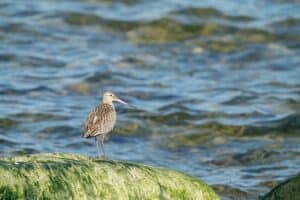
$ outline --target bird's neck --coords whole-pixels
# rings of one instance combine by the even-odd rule
[[[106,104],[114,108],[114,105],[112,101],[105,101],[105,100],[101,103]]]

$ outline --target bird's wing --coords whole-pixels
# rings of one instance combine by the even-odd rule
[[[115,122],[115,118],[114,111],[111,107],[104,104],[101,104],[103,105],[97,107],[90,112],[85,122],[85,130],[83,136],[84,138],[96,136],[98,134],[104,134],[110,131],[113,127]]]
[[[99,108],[97,107],[91,111],[86,119],[84,127],[84,132],[83,137],[87,137],[94,136],[96,134],[97,128],[97,122],[99,125],[99,121],[101,121],[101,117],[97,116],[97,111]]]

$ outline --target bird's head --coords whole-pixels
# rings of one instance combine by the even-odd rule
[[[127,105],[127,103],[120,99],[114,94],[111,92],[105,92],[103,95],[103,103],[105,103],[112,104],[113,102],[114,101]]]

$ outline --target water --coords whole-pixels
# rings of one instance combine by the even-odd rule
[[[300,165],[300,55],[300,4],[296,1],[265,0],[235,1],[150,1],[130,0],[124,1],[84,0],[70,1],[43,0],[39,1],[1,1],[0,8],[0,150],[2,156],[48,152],[63,152],[96,155],[94,140],[82,140],[83,123],[90,109],[99,103],[102,91],[111,90],[138,109],[131,109],[117,104],[118,120],[114,133],[104,147],[112,159],[125,160],[176,169],[204,180],[215,188],[224,199],[242,198],[247,199],[259,198],[278,182],[283,180],[298,172]]]

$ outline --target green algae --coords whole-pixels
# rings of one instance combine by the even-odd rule
[[[297,37],[287,36],[274,32],[272,32],[257,28],[243,28],[229,24],[225,25],[218,22],[220,19],[232,21],[245,22],[252,21],[252,18],[245,16],[228,16],[217,10],[210,8],[200,8],[194,9],[192,8],[181,11],[174,12],[158,20],[148,21],[137,21],[109,19],[96,15],[97,14],[73,12],[65,14],[64,19],[65,23],[72,25],[83,26],[89,26],[100,27],[107,31],[126,34],[130,42],[140,45],[159,44],[165,44],[186,41],[191,45],[195,47],[200,47],[215,52],[226,53],[240,50],[240,49],[252,44],[270,43],[283,40],[290,41],[298,40]],[[183,22],[177,19],[178,15],[183,15],[186,17],[195,16],[199,18],[216,18],[216,20],[212,20],[199,23],[196,22],[192,23]]]
[[[229,125],[217,123],[209,123],[195,127],[197,129],[200,131],[206,130],[212,132],[219,133],[223,135],[230,136],[238,137],[245,136],[251,136],[249,137],[268,135],[282,135],[297,136],[299,132],[300,128],[300,124],[299,121],[300,119],[298,114],[294,114],[280,120],[268,123],[261,124],[245,125]]]
[[[172,170],[163,169],[118,161],[96,159],[91,159],[83,156],[67,154],[38,154],[40,155],[20,156],[9,158],[0,158],[0,172],[1,176],[0,183],[0,199],[100,199],[196,199],[219,199],[212,189],[203,182],[194,178]]]
[[[90,14],[86,14],[82,13],[72,12],[73,13],[69,13],[64,17],[64,21],[68,24],[73,25],[82,25],[80,26],[87,25],[94,25],[99,23],[101,19],[98,16]]]
[[[203,36],[220,35],[235,30],[235,28],[228,26],[221,25],[212,23],[204,24],[183,24],[176,21],[172,19],[167,18],[163,18],[163,19],[145,24],[133,30],[128,32],[128,39],[134,43],[141,44],[161,44],[182,41],[192,38],[196,36]]]
[[[19,198],[18,196],[18,192],[16,191],[11,187],[6,186],[2,186],[1,188],[0,186],[0,199],[11,200],[17,199]]]
[[[297,175],[283,182],[278,185],[267,194],[263,197],[263,200],[294,200],[299,199],[300,195],[300,189],[299,191],[300,185],[300,173],[297,174]]]
[[[299,114],[294,114],[282,119],[262,124],[244,125],[231,125],[214,122],[197,125],[195,125],[183,122],[190,119],[188,117],[184,117],[184,119],[180,120],[170,117],[174,123],[168,121],[165,117],[153,118],[149,117],[147,118],[153,120],[147,123],[154,122],[154,125],[158,126],[162,126],[162,123],[158,120],[165,120],[164,124],[170,125],[174,126],[165,130],[172,133],[167,135],[162,135],[160,130],[152,129],[151,134],[160,139],[156,141],[163,148],[172,149],[176,149],[180,147],[186,147],[190,148],[202,146],[217,145],[225,143],[229,139],[235,139],[247,140],[257,138],[271,139],[275,141],[281,141],[284,137],[298,138],[300,129],[299,124]],[[257,156],[260,156],[263,163],[268,156],[268,159],[276,159],[276,152],[271,152],[271,155],[267,152],[248,152],[247,155],[241,157],[242,161],[253,160],[250,155],[258,159]],[[289,157],[289,154],[285,154],[284,157]],[[173,115],[178,117],[180,115]]]
[[[289,18],[287,19],[286,19],[272,23],[271,26],[274,27],[287,28],[291,28],[296,27],[300,25],[300,19],[294,18]]]
[[[217,40],[215,41],[202,41],[197,43],[197,45],[202,47],[203,48],[213,51],[222,53],[226,53],[234,51],[236,51],[242,48],[242,47],[238,42],[228,41]]]
[[[170,136],[167,140],[163,140],[162,146],[172,149],[175,149],[179,147],[196,147],[200,145],[204,145],[217,144],[224,143],[228,138],[232,137],[236,137],[238,138],[246,136],[246,126],[240,126],[226,125],[215,123],[208,123],[210,124],[198,125],[191,125],[188,132],[184,129],[178,132],[186,132],[183,134],[174,134]]]
[[[209,161],[210,164],[213,164],[219,167],[238,166],[263,165],[272,164],[277,162],[281,162],[285,160],[298,159],[300,158],[300,154],[295,152],[282,152],[274,150],[250,150],[244,153],[231,153],[223,154],[222,157]],[[275,170],[282,169],[286,168],[283,166],[280,166],[276,167],[271,167],[268,169],[273,169]]]
[[[169,149],[175,149],[179,147],[195,147],[201,145],[203,145],[212,140],[212,139],[210,134],[202,133],[201,134],[197,133],[190,133],[192,134],[178,135],[174,136],[169,139],[168,140],[166,144],[163,144],[163,146]]]
[[[130,30],[139,26],[144,23],[137,22],[125,21],[124,21],[109,19],[101,18],[103,17],[93,14],[88,13],[70,12],[72,13],[67,13],[64,17],[65,24],[66,23],[70,25],[83,26],[101,26],[106,29],[112,31],[126,31]]]
[[[242,16],[239,15],[235,16],[227,15],[220,11],[214,8],[209,8],[188,8],[178,11],[172,13],[175,14],[182,14],[186,16],[192,15],[190,16],[196,16],[200,18],[198,19],[209,18],[226,19],[226,20],[235,21],[248,22],[254,20],[254,18],[247,16],[242,15]]]
[[[140,125],[136,123],[127,123],[120,127],[115,127],[117,128],[113,131],[116,133],[120,135],[136,135],[143,131],[145,131],[147,130]]]
[[[88,95],[90,94],[92,89],[91,85],[84,81],[79,82],[68,85],[70,86],[67,86],[67,88],[69,91],[77,93],[83,95]]]
[[[15,127],[16,122],[14,120],[7,118],[0,118],[0,128],[4,129],[8,129],[13,127],[14,125]]]

